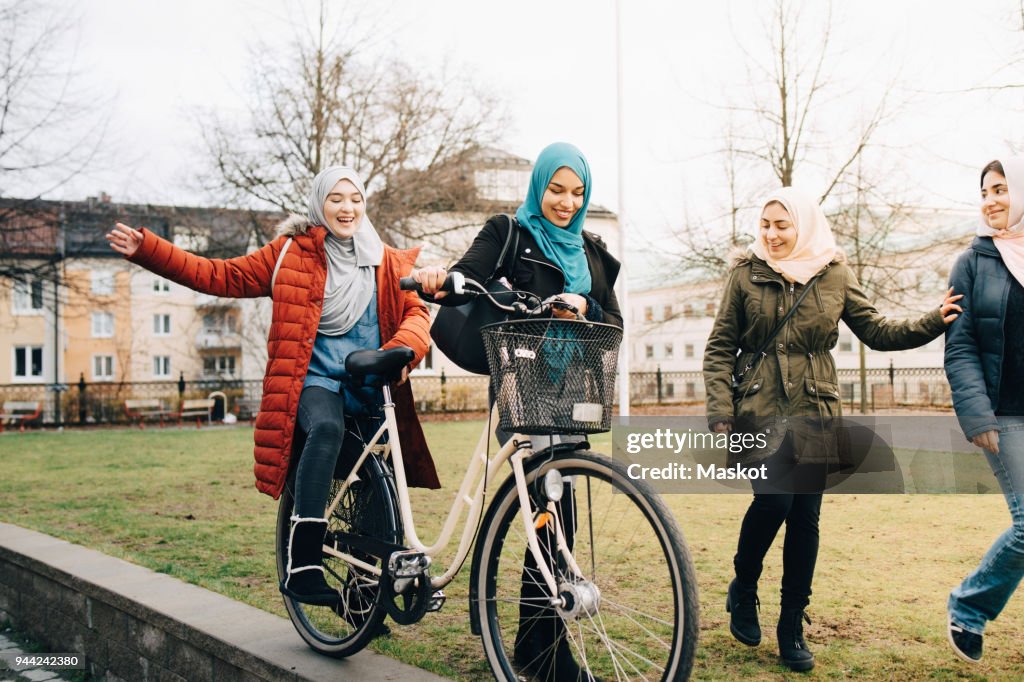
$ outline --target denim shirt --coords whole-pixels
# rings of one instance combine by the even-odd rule
[[[309,366],[303,387],[319,386],[336,393],[344,389],[346,415],[358,415],[367,413],[365,400],[369,398],[371,403],[380,401],[376,390],[363,388],[354,389],[364,396],[362,401],[353,394],[353,389],[342,384],[347,377],[345,369],[345,360],[352,351],[370,349],[375,350],[380,348],[381,342],[377,311],[377,294],[375,290],[363,314],[354,326],[345,334],[338,336],[330,336],[317,333]]]

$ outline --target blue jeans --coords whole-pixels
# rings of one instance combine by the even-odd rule
[[[997,539],[984,556],[978,567],[949,595],[948,608],[951,620],[970,632],[981,635],[987,622],[997,617],[1013,594],[1024,575],[1024,417],[999,417],[999,454],[985,453],[1007,501],[1013,524]]]

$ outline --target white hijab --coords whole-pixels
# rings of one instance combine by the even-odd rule
[[[820,206],[812,197],[792,187],[782,187],[766,198],[761,210],[770,203],[779,202],[785,207],[797,233],[796,243],[790,254],[784,258],[775,259],[770,256],[759,227],[755,233],[755,238],[750,248],[755,255],[766,261],[769,266],[789,280],[804,284],[835,258],[836,242],[826,217]]]
[[[1002,230],[991,229],[985,222],[984,215],[980,217],[977,235],[991,237],[1005,264],[1014,278],[1024,286],[1024,157],[1017,156],[998,160],[1003,168],[1009,193],[1010,205],[1008,215],[1007,227]]]
[[[384,251],[383,243],[365,212],[353,238],[343,239],[334,236],[329,229],[325,242],[327,258],[327,275],[322,313],[317,332],[332,336],[339,336],[348,332],[362,316],[375,291],[375,267],[381,264]],[[309,195],[307,222],[313,226],[325,226],[327,222],[323,212],[324,204],[333,187],[342,179],[352,182],[363,198],[365,207],[366,193],[362,181],[353,169],[342,166],[332,166],[321,171],[313,180]]]

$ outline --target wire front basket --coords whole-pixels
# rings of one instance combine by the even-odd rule
[[[500,428],[505,431],[533,435],[554,433],[585,434],[607,431],[610,427],[618,351],[623,331],[612,325],[573,320],[546,319],[507,321],[481,327],[489,365],[491,393],[497,403]]]

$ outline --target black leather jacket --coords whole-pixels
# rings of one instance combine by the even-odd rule
[[[530,232],[515,222],[520,234],[515,256],[507,255],[503,266],[498,269],[499,276],[505,276],[516,289],[525,290],[544,298],[564,292],[564,275],[561,269],[543,254]],[[608,251],[603,241],[598,235],[583,231],[584,249],[592,279],[591,291],[585,296],[588,301],[587,320],[622,326],[622,316],[613,287],[620,269],[620,264]],[[494,273],[500,253],[508,235],[508,222],[503,215],[495,215],[488,220],[462,258],[449,269],[482,283]],[[505,266],[510,266],[511,273],[507,272]]]

